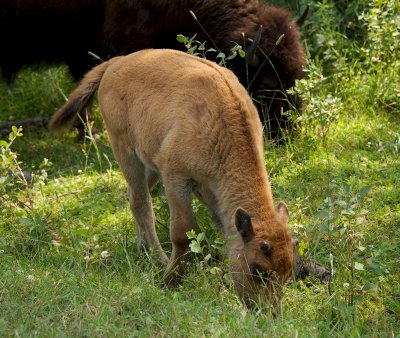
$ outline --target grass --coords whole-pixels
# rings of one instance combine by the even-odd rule
[[[96,143],[78,144],[73,133],[57,139],[44,129],[27,132],[13,141],[10,152],[3,151],[0,174],[0,336],[216,336],[257,337],[261,336],[340,337],[397,337],[400,333],[400,270],[398,247],[400,232],[400,131],[399,97],[400,70],[398,50],[387,49],[384,54],[374,42],[388,24],[391,11],[400,12],[395,2],[383,1],[385,7],[376,2],[366,3],[365,7],[380,8],[381,26],[374,27],[374,17],[363,19],[367,24],[362,31],[367,45],[359,46],[336,31],[325,30],[325,37],[334,39],[336,45],[323,48],[313,40],[315,27],[309,29],[305,37],[310,53],[309,78],[296,86],[305,99],[305,110],[284,144],[265,143],[266,168],[270,174],[275,200],[286,200],[291,214],[289,227],[299,239],[306,254],[333,269],[334,277],[330,285],[322,284],[312,276],[286,287],[279,314],[275,318],[267,311],[248,311],[243,308],[234,292],[218,242],[221,236],[213,227],[203,206],[194,203],[199,231],[205,233],[202,253],[196,254],[183,285],[175,290],[164,289],[160,274],[150,257],[137,251],[135,229],[126,198],[126,185],[112,154],[97,110],[96,116],[102,139]],[[0,121],[36,116],[48,116],[60,106],[73,85],[63,67],[23,70],[12,85],[0,82]],[[160,185],[153,195],[158,232],[165,248],[169,251],[167,203]],[[18,177],[12,154],[16,154],[21,170],[35,174],[28,190]],[[327,3],[320,2],[315,24],[331,9]],[[1,145],[4,150],[10,142],[6,135]],[[337,56],[327,58],[326,48]],[[332,67],[340,62],[342,66],[332,73]],[[206,260],[209,252],[217,259]]]

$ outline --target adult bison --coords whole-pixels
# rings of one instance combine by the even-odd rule
[[[184,49],[184,45],[176,41],[177,34],[192,36],[197,33],[197,39],[201,41],[208,40],[208,47],[216,46],[227,55],[235,43],[243,46],[248,52],[246,59],[238,58],[227,61],[227,67],[232,70],[258,103],[260,115],[263,121],[268,121],[264,113],[275,122],[270,126],[272,133],[285,118],[280,114],[298,102],[286,94],[286,90],[294,85],[295,81],[303,76],[302,69],[304,61],[298,22],[293,21],[288,10],[265,5],[252,0],[185,0],[179,1],[157,0],[84,0],[80,1],[24,0],[0,0],[0,42],[2,49],[0,56],[0,65],[3,76],[10,79],[21,67],[39,62],[66,63],[75,79],[79,79],[97,62],[87,53],[90,51],[98,55],[104,60],[117,56],[148,48],[163,48]],[[190,10],[196,15],[198,22],[190,14]]]

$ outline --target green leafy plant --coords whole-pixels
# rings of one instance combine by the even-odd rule
[[[205,49],[207,48],[205,46],[207,41],[201,42],[195,39],[197,35],[197,34],[194,35],[190,38],[180,34],[178,35],[177,36],[177,41],[183,43],[184,43],[186,50],[187,48],[187,53],[191,55],[200,56],[204,58],[206,58],[206,53],[211,52],[216,52],[216,49],[212,48]]]
[[[363,209],[362,205],[370,190],[371,186],[364,186],[355,193],[352,186],[348,184],[342,184],[338,189],[338,198],[327,197],[324,202],[325,206],[315,217],[320,223],[319,227],[321,236],[329,242],[330,252],[330,263],[333,274],[332,283],[329,284],[330,302],[326,304],[329,316],[333,322],[337,321],[337,317],[346,313],[354,320],[358,310],[368,293],[376,294],[379,286],[380,277],[373,283],[365,283],[363,278],[368,271],[376,273],[383,278],[387,275],[388,271],[379,267],[380,263],[374,260],[373,246],[367,249],[363,232],[359,229],[367,222],[368,209]]]
[[[301,126],[301,131],[308,135],[317,135],[317,137],[325,142],[326,141],[327,133],[334,123],[338,121],[343,105],[341,98],[336,95],[332,95],[326,84],[329,79],[322,74],[320,68],[312,62],[310,62],[305,70],[308,75],[306,79],[299,80],[296,84],[296,89],[292,91],[295,92],[304,99],[305,111],[301,114],[296,114],[296,122]]]
[[[222,275],[226,279],[228,278],[226,274],[224,274],[222,268],[216,265],[217,260],[212,257],[222,257],[224,252],[224,241],[218,238],[212,241],[212,240],[206,238],[206,235],[203,231],[197,234],[193,229],[186,234],[191,241],[189,247],[190,247],[190,251],[200,258],[200,267],[207,270],[209,272],[214,275]]]
[[[240,44],[235,44],[230,50],[228,55],[227,55],[221,51],[214,48],[206,48],[207,41],[201,42],[195,39],[197,35],[196,34],[190,38],[180,34],[177,37],[177,41],[184,43],[186,49],[188,54],[189,54],[206,58],[208,53],[212,53],[216,54],[214,57],[219,60],[218,64],[226,67],[226,62],[235,58],[239,56],[243,58],[245,57],[245,52]]]
[[[28,173],[24,172],[21,168],[17,153],[12,150],[12,146],[16,139],[23,135],[21,126],[19,129],[14,125],[8,137],[8,141],[0,140],[1,159],[0,172],[0,197],[3,201],[3,203],[11,203],[17,206],[31,207],[32,201],[30,194],[29,179]],[[9,194],[13,190],[19,192],[16,193]]]
[[[32,194],[31,187],[34,183],[38,186],[41,192],[44,193],[44,188],[47,175],[45,168],[49,167],[53,164],[45,158],[39,166],[40,171],[36,174],[32,172],[25,171],[21,168],[22,164],[16,152],[12,150],[12,146],[18,137],[23,137],[22,128],[13,127],[8,137],[8,141],[0,140],[1,157],[0,176],[0,197],[3,205],[7,208],[15,208],[22,211],[25,217],[19,217],[19,224],[16,228],[17,235],[10,242],[10,247],[21,255],[36,253],[51,243],[54,234],[49,226],[48,215],[44,217],[34,209],[34,198]],[[7,242],[4,239],[3,243]]]

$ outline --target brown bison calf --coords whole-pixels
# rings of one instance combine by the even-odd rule
[[[167,283],[174,283],[183,273],[184,268],[183,259],[189,248],[189,240],[186,233],[196,227],[191,207],[192,193],[207,205],[221,225],[226,238],[236,238],[227,242],[227,249],[230,267],[236,289],[241,300],[248,305],[263,299],[274,300],[280,293],[281,287],[292,273],[294,249],[291,236],[287,228],[288,210],[283,202],[274,207],[270,186],[263,159],[262,129],[257,111],[245,89],[232,72],[209,61],[171,50],[144,50],[126,56],[114,58],[96,67],[88,73],[66,103],[52,118],[50,128],[55,131],[61,131],[71,125],[76,114],[82,112],[91,101],[98,88],[99,102],[114,154],[128,183],[128,192],[131,209],[136,221],[139,246],[151,249],[161,266],[166,267],[165,276]],[[161,246],[156,233],[150,190],[158,177],[162,178],[170,210],[170,236],[172,243],[172,255],[168,259]]]

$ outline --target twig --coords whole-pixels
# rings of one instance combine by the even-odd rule
[[[12,126],[23,127],[23,128],[32,127],[38,127],[47,125],[48,121],[49,121],[49,117],[33,117],[35,118],[31,118],[25,119],[12,121],[4,123],[0,123],[0,134],[7,135],[11,130]]]
[[[44,199],[48,200],[52,200],[56,199],[70,195],[74,195],[80,200],[81,200],[79,196],[80,193],[84,191],[82,190],[75,190],[77,191],[72,191],[65,193],[61,194],[57,194],[54,196],[49,196]]]

